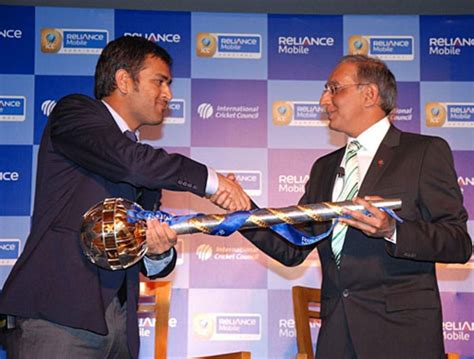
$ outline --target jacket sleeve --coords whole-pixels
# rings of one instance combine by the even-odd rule
[[[271,230],[265,229],[251,229],[239,231],[241,234],[262,251],[285,266],[296,266],[302,263],[315,247],[315,244],[302,247],[297,246],[289,242]],[[312,175],[306,184],[305,193],[298,203],[302,204],[310,202],[308,198],[310,190],[312,190]],[[311,226],[306,226],[304,230],[311,233]],[[259,208],[256,204],[252,202],[253,208]]]
[[[125,182],[137,187],[143,187],[151,189],[167,189],[177,191],[188,191],[201,196],[205,195],[205,189],[207,178],[207,169],[204,165],[179,154],[168,154],[164,149],[155,149],[148,145],[133,142],[124,136],[103,104],[81,95],[71,95],[61,100],[56,106],[50,117],[51,125],[51,137],[54,149],[82,168],[114,182]]]
[[[434,137],[427,144],[422,160],[418,186],[419,197],[417,200],[422,219],[417,220],[406,220],[401,224],[397,224],[397,242],[395,246],[387,245],[388,252],[395,257],[425,261],[451,263],[459,262],[463,263],[468,261],[472,253],[472,244],[467,229],[466,223],[468,216],[463,204],[462,195],[458,184],[452,156],[449,146],[443,139]]]

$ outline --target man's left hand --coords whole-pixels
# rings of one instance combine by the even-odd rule
[[[168,251],[177,243],[177,236],[176,232],[171,229],[168,224],[162,223],[156,219],[147,220],[146,240],[148,248],[147,254],[154,254],[158,255]]]
[[[364,199],[357,197],[354,199],[354,203],[362,205],[370,214],[366,214],[362,212],[349,210],[348,209],[344,210],[344,214],[350,215],[353,218],[341,218],[340,222],[359,229],[367,235],[373,237],[391,238],[395,232],[396,224],[395,220],[384,212],[374,206],[368,201],[375,200],[381,200],[384,198],[377,196],[365,196]]]

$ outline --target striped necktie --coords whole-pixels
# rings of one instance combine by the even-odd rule
[[[357,153],[361,147],[361,144],[356,140],[349,142],[346,150],[344,162],[345,173],[343,186],[342,190],[338,196],[337,201],[351,200],[358,194],[359,188],[359,171],[357,157]],[[337,223],[333,231],[332,240],[331,245],[337,266],[340,267],[341,254],[347,229],[347,224]]]

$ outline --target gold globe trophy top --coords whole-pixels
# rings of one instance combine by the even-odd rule
[[[81,247],[85,255],[95,264],[105,269],[114,270],[125,269],[135,264],[143,257],[147,250],[146,243],[146,220],[129,221],[127,218],[127,211],[132,210],[143,210],[140,206],[128,200],[121,198],[109,198],[98,203],[86,212],[83,217],[83,222],[81,230]]]

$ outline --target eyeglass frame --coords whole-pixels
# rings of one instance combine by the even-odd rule
[[[323,93],[328,93],[332,96],[333,96],[339,93],[340,91],[341,90],[347,87],[354,86],[363,86],[371,84],[372,83],[357,83],[342,85],[331,85],[327,83],[325,83],[324,86]]]

